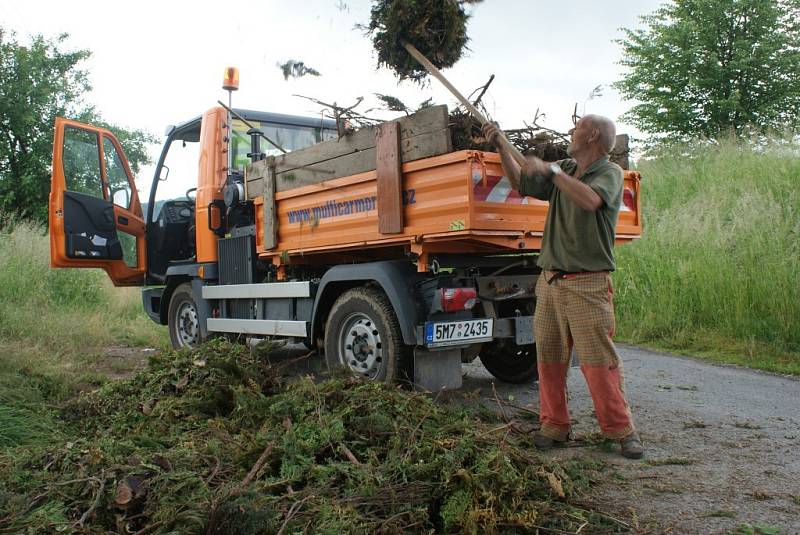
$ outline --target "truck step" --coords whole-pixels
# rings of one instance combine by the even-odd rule
[[[242,284],[228,285],[206,286],[202,288],[202,297],[205,299],[241,299],[264,298],[292,298],[311,297],[311,291],[310,282],[279,282],[276,283]]]
[[[210,332],[221,332],[238,333],[252,335],[265,335],[303,337],[307,337],[307,322],[303,321],[279,320],[237,319],[209,318],[207,321],[207,327]]]

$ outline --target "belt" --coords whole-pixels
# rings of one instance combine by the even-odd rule
[[[545,270],[545,279],[548,284],[551,284],[554,280],[569,279],[587,275],[602,274],[607,274],[609,271],[583,272],[569,272],[558,270]],[[548,278],[546,272],[550,272],[552,275]]]

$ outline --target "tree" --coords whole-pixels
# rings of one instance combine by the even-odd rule
[[[155,142],[155,138],[147,132],[126,129],[106,122],[92,106],[84,102],[83,95],[91,90],[87,72],[79,67],[92,54],[88,50],[66,51],[63,47],[68,35],[64,33],[53,39],[47,39],[40,35],[32,38],[28,44],[18,42],[15,35],[0,29],[0,214],[46,222],[47,216],[54,119],[58,115],[109,128],[117,136],[125,151],[133,171],[137,173],[141,165],[148,163],[147,144]]]
[[[657,139],[667,137],[684,140],[701,137],[714,139],[725,133],[740,135],[754,127],[760,131],[795,129],[800,125],[800,0],[675,0],[641,19],[645,27],[641,29],[624,29],[625,38],[616,41],[622,46],[623,56],[620,64],[628,69],[621,80],[613,84],[625,98],[638,101],[622,118]]]

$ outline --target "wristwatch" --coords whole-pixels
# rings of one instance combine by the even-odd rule
[[[557,173],[561,172],[561,168],[558,164],[554,163],[550,163],[548,167],[548,171],[546,175],[545,176],[546,179],[551,180]]]

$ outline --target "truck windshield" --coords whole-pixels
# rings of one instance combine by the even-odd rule
[[[248,120],[250,124],[264,132],[265,136],[288,152],[304,148],[323,141],[337,138],[337,131],[333,129],[311,126],[303,126]],[[232,149],[233,167],[241,171],[249,164],[250,160],[247,155],[250,151],[251,145],[251,140],[247,133],[249,127],[237,118],[232,121],[233,127],[233,136]],[[279,155],[282,151],[262,138],[260,146],[262,152],[268,156]]]

